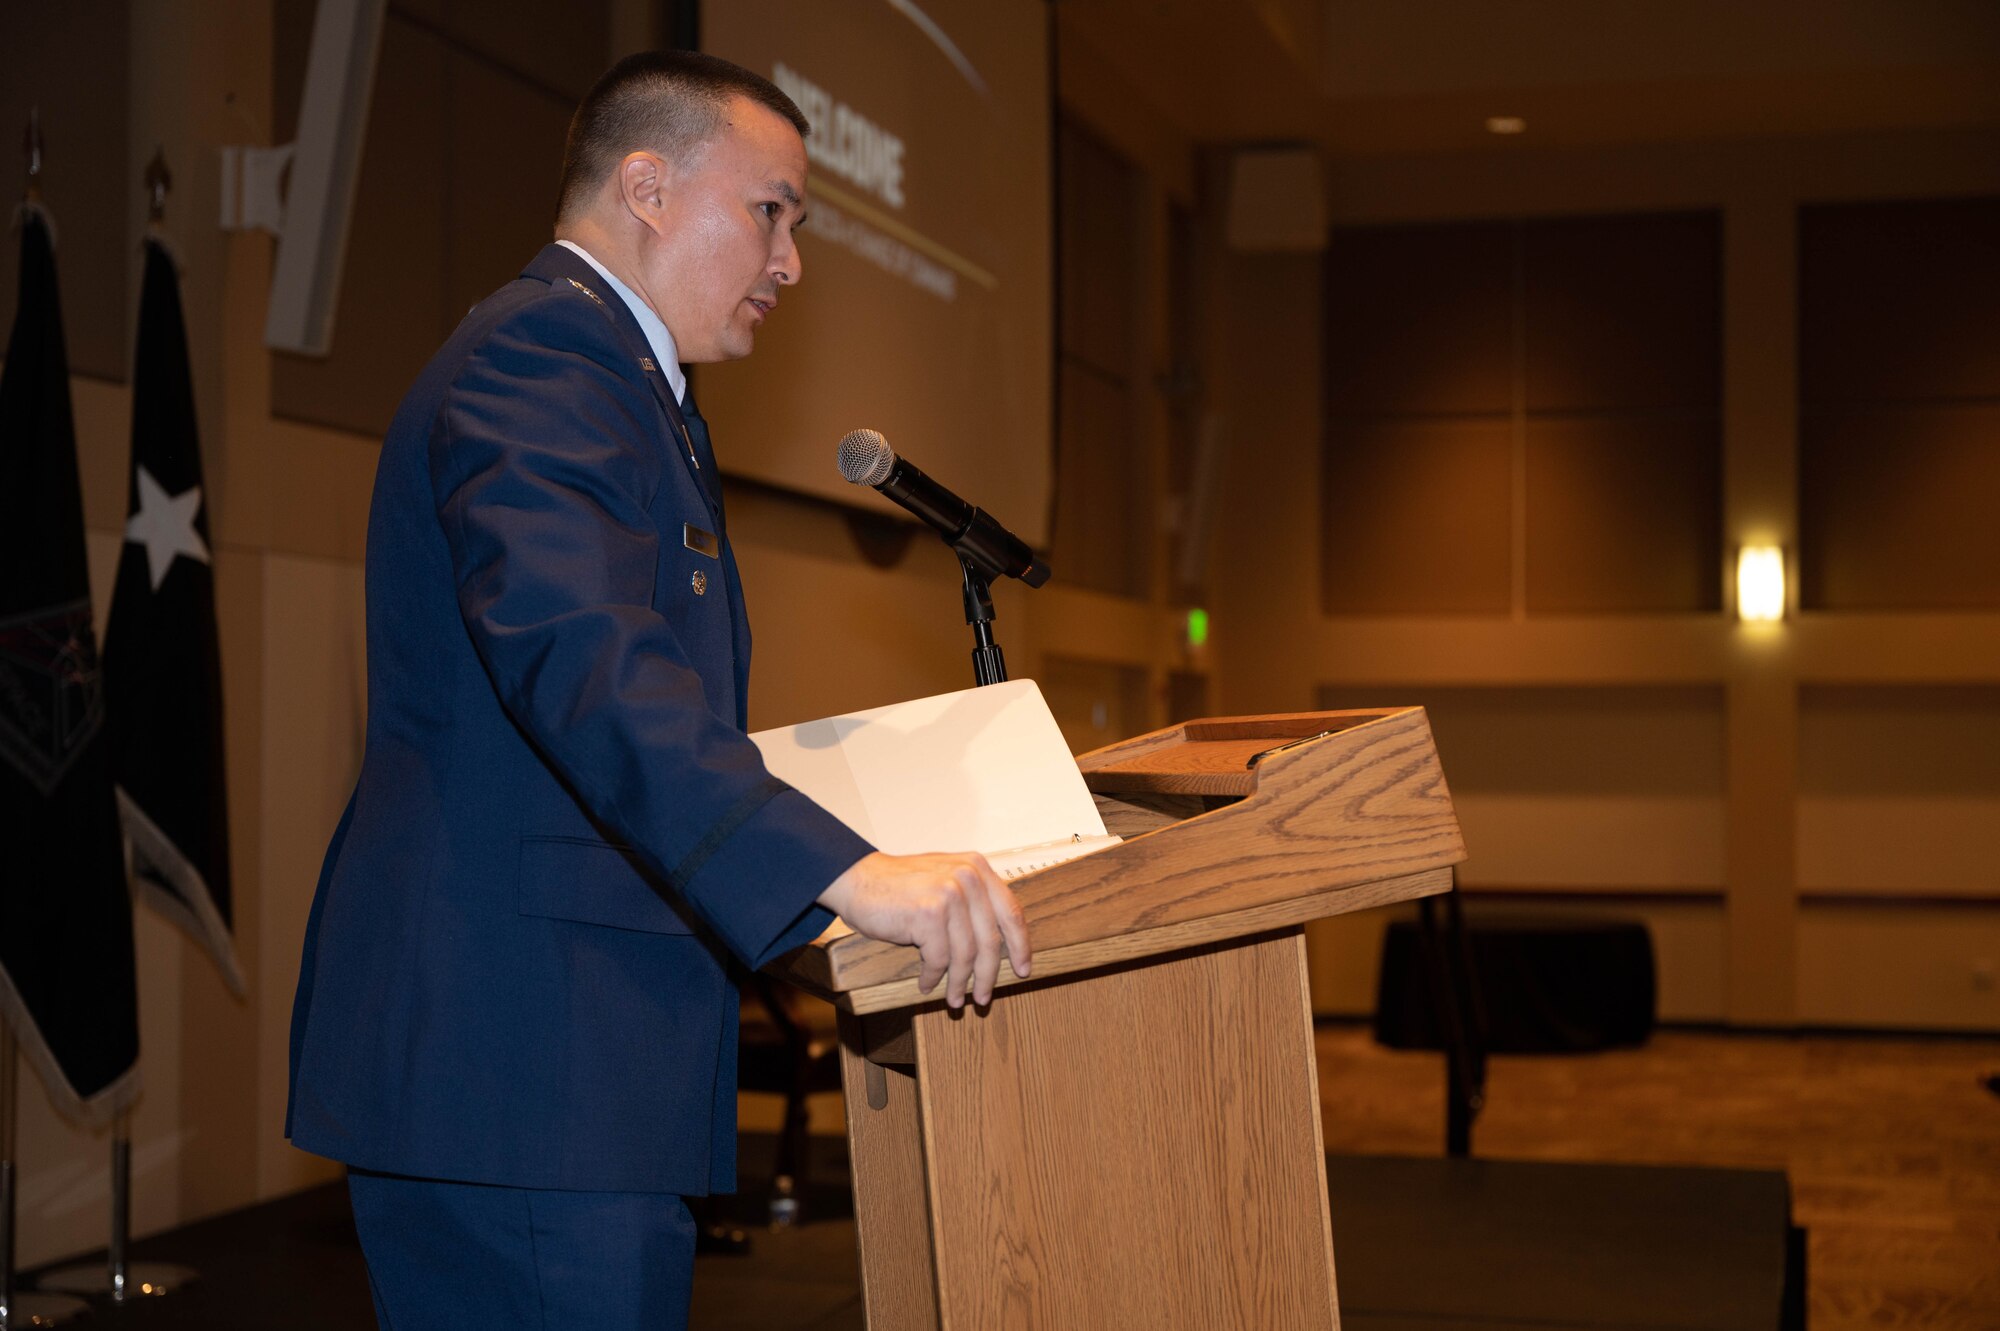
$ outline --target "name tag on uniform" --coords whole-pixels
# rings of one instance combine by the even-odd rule
[[[692,525],[683,523],[684,546],[688,549],[712,558],[719,558],[719,541],[715,535]]]

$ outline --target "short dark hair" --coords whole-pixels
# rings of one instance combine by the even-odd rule
[[[591,87],[571,119],[565,144],[557,216],[559,223],[582,208],[614,167],[630,152],[645,148],[673,161],[683,160],[718,132],[730,100],[741,96],[788,119],[803,137],[809,133],[809,123],[795,103],[771,82],[749,70],[715,56],[691,51],[668,50],[636,53],[620,60]]]

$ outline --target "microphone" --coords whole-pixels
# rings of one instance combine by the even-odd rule
[[[1037,589],[1049,579],[1051,570],[1030,548],[985,512],[952,493],[905,459],[898,458],[882,435],[870,428],[851,431],[839,442],[837,459],[840,472],[848,482],[872,487],[927,523],[963,558],[989,579],[1004,576],[1016,578]]]

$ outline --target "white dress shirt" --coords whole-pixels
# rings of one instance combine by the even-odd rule
[[[677,357],[677,351],[672,335],[656,312],[642,299],[602,265],[597,259],[581,246],[567,239],[559,239],[556,243],[574,252],[588,263],[621,298],[639,324],[654,352],[655,360],[668,379],[677,405],[684,405],[686,398],[686,379]]]

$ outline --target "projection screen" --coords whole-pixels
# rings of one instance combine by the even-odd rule
[[[715,424],[724,472],[839,502],[898,512],[871,492],[843,481],[833,465],[838,438],[856,427],[876,428],[907,458],[1034,544],[1046,545],[1051,491],[1051,212],[1047,10],[1044,0],[712,0],[701,10],[703,48],[765,74],[789,93],[811,120],[808,222],[800,235],[805,280],[784,293],[748,361],[702,368],[697,381],[703,411]]]

